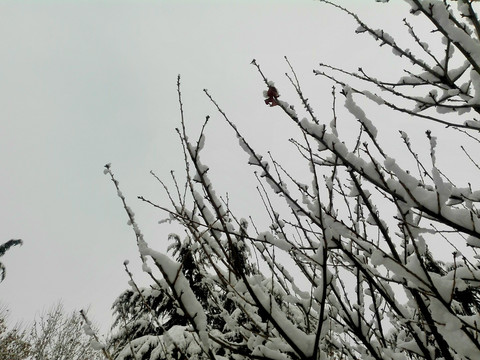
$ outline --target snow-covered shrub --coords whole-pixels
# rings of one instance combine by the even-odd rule
[[[271,226],[262,229],[233,213],[228,204],[217,195],[200,156],[204,141],[204,127],[197,141],[192,141],[182,125],[179,131],[185,153],[187,174],[186,193],[177,183],[175,191],[169,192],[171,207],[142,199],[168,212],[187,232],[186,240],[175,238],[177,250],[188,249],[190,261],[179,255],[176,261],[156,251],[146,242],[122,193],[118,191],[135,232],[144,267],[154,282],[150,290],[134,287],[119,298],[117,309],[126,304],[118,339],[121,345],[117,353],[118,359],[395,359],[480,359],[479,308],[480,267],[476,252],[480,245],[479,183],[474,173],[459,174],[461,184],[452,182],[440,166],[439,147],[442,143],[462,149],[473,171],[478,171],[480,94],[480,26],[473,1],[407,0],[413,17],[419,15],[435,38],[427,44],[410,20],[403,20],[415,51],[402,47],[384,31],[374,29],[346,9],[326,1],[357,21],[359,34],[368,34],[405,61],[405,76],[395,81],[380,80],[361,69],[354,73],[323,63],[314,72],[320,80],[333,81],[341,94],[335,93],[333,120],[325,122],[325,112],[319,117],[305,97],[292,66],[288,77],[305,109],[300,111],[283,99],[257,63],[253,62],[265,84],[268,106],[283,110],[284,120],[295,123],[301,134],[293,142],[309,173],[309,180],[288,171],[280,163],[259,154],[211,96],[206,92],[219,114],[229,125],[259,176],[262,201],[271,219]],[[404,144],[402,159],[388,145],[375,123],[389,119],[370,119],[367,109],[372,103],[381,108],[390,109],[396,120],[412,117],[430,127],[423,135],[427,147],[423,153],[417,153],[410,133],[401,130],[399,138]],[[342,133],[337,102],[342,98],[348,114],[342,115],[342,124],[352,120],[348,134]],[[151,259],[163,278],[154,275],[146,259]],[[359,131],[351,145],[351,131],[356,123]],[[281,198],[287,206],[277,208],[273,197]],[[104,172],[118,185],[108,164]],[[179,80],[178,91],[183,125],[183,111]],[[410,157],[411,169],[401,164]]]

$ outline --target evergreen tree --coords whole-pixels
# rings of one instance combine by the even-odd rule
[[[109,347],[112,351],[114,358],[127,360],[136,358],[149,359],[165,345],[164,335],[167,338],[169,332],[175,335],[177,330],[185,328],[189,325],[189,318],[180,311],[175,299],[170,290],[160,283],[154,283],[147,288],[139,288],[135,286],[126,290],[117,298],[112,307],[115,317],[113,325],[114,332],[109,342]],[[196,247],[191,238],[187,237],[182,241],[178,235],[172,233],[168,238],[172,242],[168,249],[176,260],[181,266],[181,272],[185,277],[196,298],[206,310],[207,320],[213,330],[224,331],[226,325],[218,309],[222,309],[228,313],[235,311],[235,303],[227,297],[227,291],[207,282],[210,276],[204,252]],[[254,266],[248,262],[247,248],[241,236],[229,248],[231,263],[238,270],[250,275],[255,272]],[[188,343],[184,347],[174,346],[167,352],[163,351],[158,359],[169,358],[179,359],[188,358],[193,354],[188,353]],[[233,335],[229,338],[239,340],[238,335]],[[189,338],[186,342],[195,342],[194,338]],[[212,300],[216,305],[211,306]]]
[[[463,315],[472,316],[480,313],[480,288],[474,283],[472,284],[466,284],[462,289],[456,288],[453,289],[452,301],[454,305],[453,307],[458,314]],[[469,264],[465,257],[459,259],[455,256],[455,263],[451,264],[446,264],[442,261],[434,259],[432,253],[427,249],[424,259],[425,263],[425,268],[430,272],[445,277],[452,273],[466,269],[468,271]]]
[[[0,245],[0,257],[2,257],[6,252],[8,250],[12,247],[17,245],[21,245],[22,244],[22,240],[18,239],[12,239]],[[4,265],[0,261],[0,281],[1,283],[4,279],[6,275],[6,269]]]

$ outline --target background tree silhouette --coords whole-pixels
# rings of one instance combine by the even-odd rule
[[[11,239],[1,245],[0,246],[0,257],[2,257],[6,252],[8,250],[12,247],[17,245],[21,245],[23,243],[21,239]],[[6,269],[3,263],[0,262],[0,282],[1,282],[5,279],[6,273]]]

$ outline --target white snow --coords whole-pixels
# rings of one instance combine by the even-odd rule
[[[183,311],[184,309],[194,323],[202,344],[205,350],[209,349],[209,341],[207,329],[207,317],[201,305],[198,301],[187,280],[181,271],[181,264],[175,262],[165,255],[148,247],[146,243],[139,247],[142,256],[151,256],[155,263],[161,270],[169,284],[173,286],[173,290],[183,306]]]

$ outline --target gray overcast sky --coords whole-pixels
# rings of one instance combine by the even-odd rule
[[[162,189],[147,172],[153,170],[164,179],[168,179],[170,170],[183,171],[182,154],[174,129],[179,123],[176,83],[176,75],[181,73],[186,117],[194,135],[207,113],[219,118],[201,90],[207,88],[250,140],[262,151],[283,143],[292,135],[283,116],[263,103],[261,79],[250,62],[255,57],[267,75],[278,83],[285,99],[295,99],[283,74],[288,70],[282,56],[287,55],[295,67],[312,102],[330,120],[331,84],[313,76],[312,71],[320,61],[355,69],[361,64],[390,71],[394,65],[377,63],[378,50],[374,41],[354,34],[355,24],[351,18],[321,3],[309,0],[259,1],[226,1],[1,1],[0,6],[0,198],[1,210],[0,243],[12,238],[23,238],[24,246],[12,248],[1,260],[7,266],[7,278],[0,286],[0,300],[11,309],[13,320],[31,321],[36,313],[62,298],[68,310],[91,306],[91,317],[105,329],[110,325],[110,304],[128,286],[122,263],[126,259],[137,260],[135,240],[112,184],[103,173],[103,164],[110,162],[149,242],[158,244],[160,250],[166,249],[168,230],[156,225],[162,215],[136,200],[136,195],[146,195],[157,201],[163,201]],[[253,182],[239,180],[239,170],[230,170],[231,159],[246,162],[232,133],[218,120],[213,118],[207,135],[206,162],[222,171],[213,172],[223,191],[255,194]],[[343,0],[343,4],[353,7],[365,18],[385,24],[405,6],[377,4],[372,0]],[[141,269],[132,261],[132,270],[141,277]],[[399,24],[404,15],[394,18]]]

